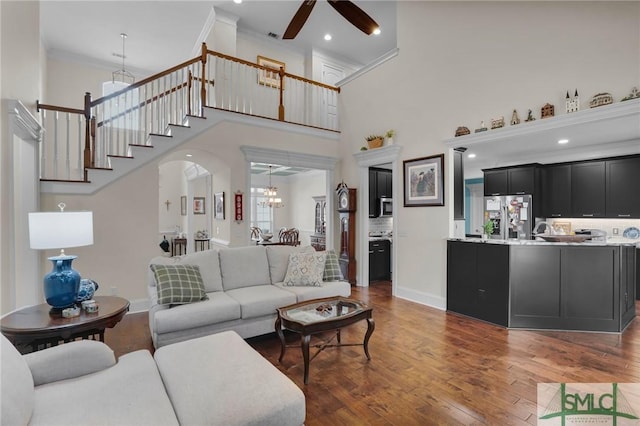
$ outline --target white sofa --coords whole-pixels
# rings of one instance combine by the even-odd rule
[[[276,315],[276,308],[311,299],[334,296],[348,297],[352,292],[349,282],[338,280],[322,282],[320,286],[285,286],[283,282],[288,269],[290,253],[315,252],[311,246],[299,247],[280,245],[268,246],[254,246],[202,251],[178,257],[156,257],[150,261],[150,265],[164,264],[175,265],[198,265],[208,300],[179,305],[158,304],[158,294],[154,272],[149,271],[148,293],[151,303],[149,311],[149,325],[154,345],[157,348],[170,344],[228,330],[235,330],[243,339],[273,332]]]
[[[22,356],[5,337],[1,335],[1,387],[0,424],[9,426],[18,425],[192,425],[196,426],[213,425],[303,425],[305,418],[305,398],[301,390],[289,379],[251,347],[236,333],[229,331],[160,348],[152,356],[146,349],[121,356],[117,363],[112,350],[104,343],[88,340],[76,341]]]

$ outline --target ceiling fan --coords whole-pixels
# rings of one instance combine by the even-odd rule
[[[363,32],[368,35],[372,34],[375,30],[379,28],[378,24],[366,13],[352,2],[347,0],[327,0],[330,5],[348,21]],[[301,29],[307,20],[312,10],[316,3],[316,0],[305,0],[291,20],[283,36],[283,39],[294,39]]]

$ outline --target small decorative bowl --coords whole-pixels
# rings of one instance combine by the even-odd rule
[[[267,241],[271,240],[271,239],[273,236],[273,234],[269,233],[263,233],[261,234],[262,240]]]

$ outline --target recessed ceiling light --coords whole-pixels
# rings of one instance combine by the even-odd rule
[[[559,141],[558,139],[558,144],[566,144],[570,141],[567,139],[560,139]]]
[[[332,38],[333,37],[329,34],[325,34],[324,36],[324,40],[326,41],[330,41]]]
[[[471,154],[468,154],[468,158],[475,158],[476,156],[477,155],[473,153],[469,153]]]
[[[379,35],[381,32],[381,31],[379,27],[377,28],[373,31],[374,36],[375,35]]]
[[[234,0],[232,1],[236,4],[241,4],[242,2],[242,0]]]
[[[186,157],[192,157],[192,154],[186,154]]]

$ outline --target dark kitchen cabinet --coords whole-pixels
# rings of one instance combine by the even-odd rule
[[[375,281],[390,280],[391,278],[391,268],[390,257],[391,249],[389,240],[375,240],[369,242],[369,282]]]
[[[606,194],[605,175],[605,161],[593,161],[589,162],[575,163],[571,165],[571,202],[572,216],[577,218],[582,217],[605,217]]]
[[[568,246],[556,247],[547,245],[533,246],[512,246],[510,263],[511,287],[510,301],[511,309],[509,327],[579,330],[620,331],[635,315],[635,304],[628,299],[634,297],[634,266],[633,253],[629,253],[625,247],[609,246]],[[622,252],[624,257],[620,258]]]
[[[489,244],[448,241],[447,248],[447,310],[466,315],[504,326],[508,326],[509,270],[509,246],[500,244]]]
[[[536,184],[538,171],[537,167],[520,167],[507,169],[509,194],[513,194],[517,195],[524,194],[536,194]]]
[[[529,194],[533,195],[538,192],[541,179],[539,165],[527,165],[498,169],[491,169],[483,170],[484,174],[484,192],[485,196],[498,195],[510,195]]]
[[[549,166],[545,168],[542,175],[542,186],[543,212],[542,216],[550,218],[561,217],[571,217],[571,165],[567,164]]]
[[[484,170],[484,196],[499,195],[503,195],[508,193],[508,177],[506,168],[499,170]]]
[[[387,169],[373,168],[369,168],[369,217],[378,217],[380,213],[380,198],[392,198],[392,171]]]
[[[606,217],[614,218],[618,217],[623,218],[640,218],[640,195],[636,185],[640,184],[640,157],[625,158],[606,161]]]
[[[560,270],[560,247],[548,246],[541,246],[519,247],[513,246],[511,250],[511,287],[510,300],[511,306],[510,327],[529,327],[552,328],[557,325],[561,317]]]

